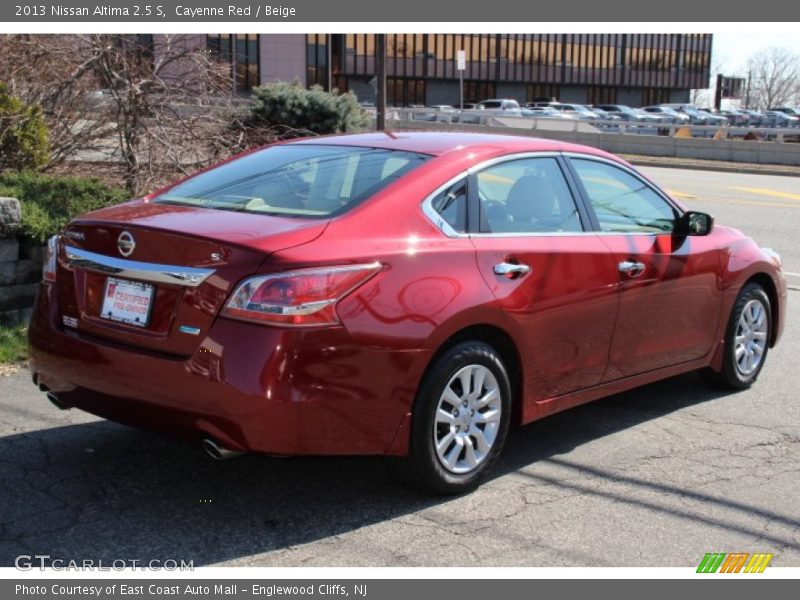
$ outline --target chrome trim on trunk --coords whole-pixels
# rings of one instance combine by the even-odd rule
[[[190,267],[126,260],[95,253],[69,246],[64,247],[65,252],[68,262],[71,266],[99,273],[152,282],[179,285],[187,287],[197,287],[216,271],[214,269]]]

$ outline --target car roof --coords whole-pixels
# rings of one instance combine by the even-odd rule
[[[378,132],[317,137],[291,141],[290,144],[316,144],[366,147],[415,152],[437,156],[453,151],[467,151],[473,148],[496,147],[498,156],[506,153],[547,151],[556,152],[578,152],[606,157],[611,155],[595,148],[553,140],[527,136],[475,133],[449,132],[418,132],[397,131],[393,132]]]

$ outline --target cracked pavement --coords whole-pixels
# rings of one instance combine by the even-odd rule
[[[213,462],[198,448],[154,434],[126,428],[77,411],[58,411],[31,385],[28,371],[0,379],[0,566],[11,566],[18,554],[45,554],[64,559],[193,560],[195,565],[256,566],[696,566],[706,552],[773,552],[772,566],[800,566],[800,370],[796,369],[800,348],[800,291],[790,291],[788,320],[782,341],[770,354],[759,381],[750,391],[731,393],[710,387],[694,374],[680,376],[577,408],[513,431],[494,477],[470,496],[443,499],[421,496],[397,483],[381,459],[280,459],[248,456],[224,462]],[[745,228],[753,209],[736,208],[724,221]]]

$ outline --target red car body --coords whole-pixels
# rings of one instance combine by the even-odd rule
[[[738,231],[718,225],[706,236],[600,234],[590,230],[572,235],[515,236],[447,235],[425,211],[424,202],[442,185],[483,164],[519,155],[578,156],[605,161],[632,172],[624,161],[594,149],[533,138],[459,134],[379,133],[300,140],[291,144],[337,145],[418,152],[432,157],[355,208],[330,219],[288,218],[155,203],[155,195],[91,213],[72,222],[60,238],[54,282],[43,282],[30,329],[30,361],[34,382],[68,405],[117,421],[195,439],[211,438],[229,450],[285,455],[408,454],[415,394],[432,359],[452,340],[469,335],[492,341],[506,359],[514,393],[514,422],[526,423],[582,403],[680,373],[720,364],[727,320],[738,293],[747,281],[756,281],[768,292],[772,307],[770,346],[778,340],[784,323],[787,288],[776,259]],[[319,266],[360,264],[380,262],[379,272],[337,302],[338,325],[314,327],[273,326],[231,318],[220,313],[234,290],[244,278]],[[99,315],[106,274],[70,263],[66,246],[120,259],[118,237],[126,230],[136,238],[136,262],[214,269],[213,275],[196,287],[158,283],[147,329],[104,320]],[[493,266],[505,262],[530,264],[533,272],[517,279],[494,275]],[[630,259],[647,265],[642,278],[622,277],[616,265]],[[180,332],[179,324],[199,331],[194,336]]]

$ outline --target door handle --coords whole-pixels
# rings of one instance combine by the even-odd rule
[[[525,275],[531,271],[531,267],[525,264],[504,262],[494,265],[493,270],[495,274],[511,278],[513,278]]]
[[[645,269],[645,264],[641,262],[627,261],[623,261],[618,264],[618,270],[622,273],[626,274],[630,277],[637,277],[643,273]]]

